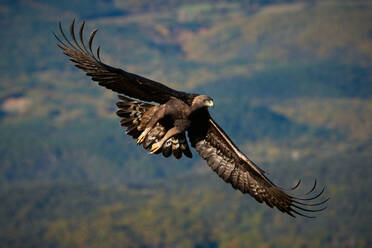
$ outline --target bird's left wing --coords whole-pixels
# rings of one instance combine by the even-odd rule
[[[265,202],[268,206],[277,208],[281,211],[286,213],[294,217],[297,214],[303,216],[313,218],[305,212],[316,212],[325,209],[325,207],[313,208],[323,204],[329,199],[323,201],[314,203],[313,200],[319,197],[324,191],[324,187],[321,192],[315,195],[302,198],[291,196],[282,189],[278,187],[265,176],[263,171],[238,149],[220,127],[209,117],[209,113],[204,112],[195,117],[195,122],[189,130],[189,137],[191,144],[202,158],[206,161],[213,171],[214,171],[226,182],[231,184],[234,188],[239,190],[243,193],[247,193],[254,197],[259,202]],[[305,194],[309,195],[310,193],[314,192],[316,183],[312,190]],[[293,189],[297,188],[298,184]]]
[[[85,22],[83,22],[79,30],[79,40],[75,39],[74,20],[70,27],[70,33],[71,39],[68,38],[63,31],[61,23],[59,23],[61,38],[54,34],[58,41],[58,45],[66,55],[70,57],[70,60],[74,62],[76,66],[86,72],[86,74],[101,85],[118,93],[126,95],[130,97],[149,102],[156,102],[161,104],[167,102],[172,97],[176,97],[188,103],[192,97],[192,94],[174,90],[162,84],[146,78],[105,64],[101,61],[100,54],[100,46],[97,50],[95,55],[92,49],[92,43],[97,30],[97,29],[92,32],[88,41],[88,47],[84,41],[83,33]]]

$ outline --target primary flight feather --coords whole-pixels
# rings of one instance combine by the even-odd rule
[[[120,94],[119,98],[117,115],[122,118],[120,124],[126,128],[126,133],[136,139],[138,143],[153,154],[161,154],[166,157],[173,156],[178,159],[184,155],[192,158],[189,143],[214,171],[226,182],[243,193],[248,193],[259,202],[265,202],[268,206],[276,208],[292,216],[299,215],[312,218],[307,212],[318,212],[326,207],[316,207],[324,204],[328,199],[317,202],[312,202],[323,194],[324,188],[317,194],[309,195],[315,192],[316,182],[310,191],[302,198],[292,196],[282,189],[278,187],[266,177],[264,171],[260,168],[238,149],[225,133],[211,117],[207,108],[213,106],[213,101],[209,96],[182,92],[170,88],[162,84],[129,72],[107,65],[100,60],[100,47],[94,52],[92,48],[92,43],[97,30],[92,31],[86,46],[83,33],[85,22],[80,26],[78,40],[75,35],[75,20],[70,27],[70,40],[64,32],[60,22],[59,27],[62,38],[55,36],[58,41],[58,45],[76,66],[84,71],[89,76],[100,85]],[[298,187],[299,181],[292,190]]]

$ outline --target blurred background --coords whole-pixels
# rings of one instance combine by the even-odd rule
[[[256,0],[236,1],[114,0],[75,1],[1,0],[0,5],[0,226],[0,247],[302,247],[372,247],[372,242],[372,166],[372,1],[326,0]],[[317,219],[292,218],[257,202],[248,195],[243,195],[224,182],[193,152],[194,158],[178,161],[150,155],[136,146],[135,141],[125,135],[115,114],[116,94],[99,87],[72,65],[57,47],[52,32],[58,33],[58,21],[67,29],[73,19],[87,21],[85,35],[95,28],[99,28],[94,45],[101,45],[104,62],[153,79],[180,90],[207,94],[214,98],[216,107],[210,112],[240,148],[263,169],[269,172],[268,176],[280,186],[289,187],[302,177],[305,191],[316,177],[320,186],[327,185],[326,194],[331,197],[327,210],[319,214]]]

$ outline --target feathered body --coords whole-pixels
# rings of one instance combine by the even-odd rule
[[[149,127],[148,131],[142,141],[137,143],[142,143],[145,149],[150,149],[155,144],[162,140],[171,129],[176,131],[171,132],[159,149],[153,152],[157,154],[162,153],[166,158],[173,154],[175,158],[180,159],[184,153],[184,155],[191,158],[192,154],[188,145],[185,134],[191,124],[190,114],[192,113],[192,107],[177,98],[171,97],[169,101],[160,105],[151,105],[153,104],[139,102],[120,95],[118,99],[122,100],[117,103],[118,108],[117,115],[122,117],[121,125],[127,127],[127,134],[136,139]]]
[[[278,187],[266,177],[265,172],[238,149],[225,133],[210,116],[208,108],[214,105],[212,99],[206,95],[192,94],[174,90],[162,84],[140,76],[105,64],[100,60],[99,46],[95,55],[92,49],[92,43],[97,30],[93,31],[88,41],[88,48],[83,39],[84,21],[79,29],[79,41],[75,38],[74,20],[70,27],[71,40],[66,37],[60,24],[60,30],[63,40],[55,35],[58,41],[58,45],[76,66],[84,71],[89,76],[100,85],[119,93],[119,98],[117,115],[122,118],[120,122],[121,126],[126,127],[126,133],[136,139],[138,144],[142,144],[143,148],[150,150],[154,154],[162,154],[166,157],[172,155],[179,160],[184,154],[187,158],[192,156],[186,136],[194,149],[222,179],[243,193],[248,193],[259,202],[265,202],[268,206],[277,208],[281,211],[293,216],[295,214],[310,217],[306,212],[316,212],[322,210],[326,207],[313,208],[324,204],[328,199],[317,202],[311,202],[323,194],[324,188],[318,193],[314,195],[317,182],[303,198],[290,195],[283,189]],[[292,189],[298,188],[300,181]]]

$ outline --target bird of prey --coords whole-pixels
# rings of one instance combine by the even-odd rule
[[[98,29],[92,32],[86,45],[83,34],[85,22],[81,24],[76,40],[75,29],[75,19],[70,26],[70,39],[65,35],[61,23],[59,23],[60,37],[54,34],[58,42],[57,44],[76,66],[82,70],[101,86],[105,87],[119,94],[119,100],[116,104],[118,108],[117,115],[122,118],[120,122],[121,126],[126,127],[126,133],[134,138],[140,144],[152,154],[161,154],[166,157],[173,155],[178,160],[184,155],[191,158],[192,154],[190,150],[189,143],[214,172],[234,188],[239,190],[243,193],[248,193],[260,203],[264,202],[271,208],[275,207],[281,211],[293,217],[297,215],[314,218],[309,212],[318,212],[326,208],[322,206],[327,200],[313,202],[324,193],[324,187],[319,193],[315,193],[316,181],[310,191],[301,197],[296,197],[288,193],[288,191],[275,185],[256,164],[245,155],[239,149],[213,119],[209,113],[208,108],[213,106],[213,99],[206,95],[185,93],[170,88],[160,83],[121,69],[115,68],[103,63],[100,57],[100,46],[94,52],[91,45]],[[294,190],[301,183],[299,182],[290,190]]]

